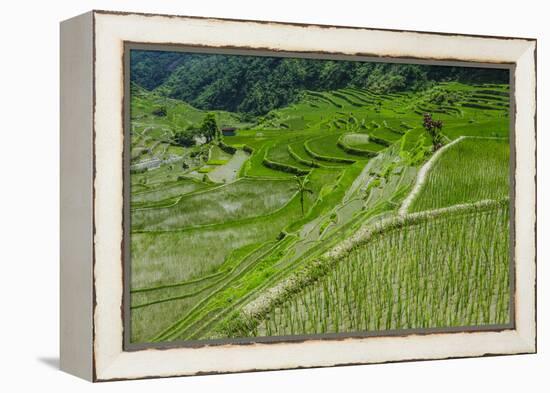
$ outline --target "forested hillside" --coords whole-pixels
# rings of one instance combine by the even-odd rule
[[[131,78],[133,82],[149,90],[155,90],[160,94],[172,98],[183,100],[200,109],[229,111],[260,115],[297,101],[305,90],[326,91],[349,87],[356,88],[366,88],[379,93],[388,93],[409,90],[418,90],[430,87],[433,83],[451,80],[469,83],[508,83],[508,70],[400,64],[376,63],[352,61],[339,61],[286,58],[216,55],[147,51],[132,51],[131,60]]]

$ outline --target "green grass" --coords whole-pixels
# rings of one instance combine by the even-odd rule
[[[305,203],[306,215],[299,220],[294,222],[284,229],[288,232],[296,232],[305,224],[315,218],[325,214],[340,201],[346,191],[360,172],[362,167],[358,165],[353,165],[342,169],[324,168],[314,169],[309,176],[310,182],[309,184],[313,184],[318,187],[315,191],[315,200],[307,194]]]
[[[270,160],[302,169],[310,169],[310,166],[302,164],[302,163],[292,157],[289,153],[287,147],[290,142],[286,140],[282,140],[281,142],[274,145],[269,148],[268,152],[266,157]],[[303,140],[297,143],[303,144]]]
[[[197,172],[200,174],[206,174],[214,170],[215,168],[213,166],[209,166],[207,165],[198,169]]]
[[[381,233],[369,241],[354,248],[326,275],[266,315],[252,334],[260,336],[349,332],[501,324],[509,323],[509,281],[510,273],[508,236],[509,226],[509,213],[506,204],[489,210],[466,214],[447,215],[433,219],[428,219]]]
[[[153,126],[151,132],[153,136],[157,136],[162,135],[162,126],[169,130],[176,128],[197,127],[201,123],[207,112],[195,108],[181,101],[159,96],[142,90],[141,94],[133,95],[130,109],[133,123],[144,127]],[[223,124],[234,125],[241,123],[237,116],[229,112],[219,111],[211,111],[215,113],[219,123]],[[167,109],[167,116],[156,116],[152,114],[154,107],[163,106]]]
[[[402,145],[401,149],[405,151],[409,151],[415,147],[419,140],[423,141],[422,146],[431,146],[432,142],[431,143],[431,138],[427,132],[421,127],[416,128],[411,130],[407,132],[402,139]]]
[[[378,152],[387,147],[382,145],[369,141],[369,136],[366,134],[351,133],[349,134],[344,134],[343,139],[342,137],[342,142],[349,146],[353,148],[361,149],[376,152]]]
[[[394,132],[389,129],[382,127],[373,130],[369,132],[369,134],[387,141],[391,143],[395,142],[401,138],[401,135]]]
[[[466,138],[444,152],[431,169],[421,191],[412,204],[411,211],[418,211],[450,206],[455,204],[468,203],[486,199],[501,199],[509,196],[509,144],[507,140],[470,138]]]
[[[221,161],[226,162],[231,159],[232,155],[227,153],[221,149],[220,148],[219,146],[215,145],[214,144],[211,148],[210,153],[210,157],[209,162],[214,161]]]
[[[307,144],[312,151],[320,156],[339,158],[355,161],[362,158],[345,152],[337,146],[338,139],[340,136],[340,134],[331,134],[328,135],[309,140]]]
[[[243,172],[245,176],[250,177],[273,178],[286,179],[294,177],[292,174],[272,169],[267,167],[263,165],[263,161],[270,144],[267,144],[255,150],[251,157],[245,164]]]
[[[327,167],[336,167],[340,168],[346,165],[341,163],[336,162],[334,163],[326,161],[320,161],[314,158],[306,151],[305,144],[306,141],[299,141],[301,142],[291,143],[290,146],[295,153],[303,160],[314,163],[316,165]]]

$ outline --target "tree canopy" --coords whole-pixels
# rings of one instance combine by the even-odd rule
[[[215,113],[208,113],[204,118],[199,128],[190,127],[182,129],[174,130],[173,142],[178,145],[188,147],[195,145],[197,138],[204,137],[207,143],[219,138],[220,132],[217,123]]]
[[[219,130],[217,124],[215,115],[212,113],[208,113],[203,120],[200,129],[201,134],[206,138],[207,142],[211,142],[214,139],[218,138],[219,134]]]
[[[507,70],[423,65],[380,63],[357,61],[342,61],[296,58],[232,55],[205,54],[131,50],[131,81],[149,90],[154,90],[163,95],[185,101],[198,108],[208,110],[225,110],[256,115],[262,115],[273,109],[285,106],[297,100],[304,90],[324,91],[347,87],[367,88],[384,93],[427,88],[434,81],[454,80],[473,83],[508,83],[509,74]]]

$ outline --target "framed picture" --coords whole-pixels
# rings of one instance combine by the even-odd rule
[[[94,11],[61,23],[61,369],[94,381],[513,354],[536,352],[536,40],[523,38],[496,37]]]

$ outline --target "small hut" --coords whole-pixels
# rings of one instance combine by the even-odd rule
[[[221,129],[223,137],[224,136],[235,136],[237,128],[233,127],[222,127]]]

